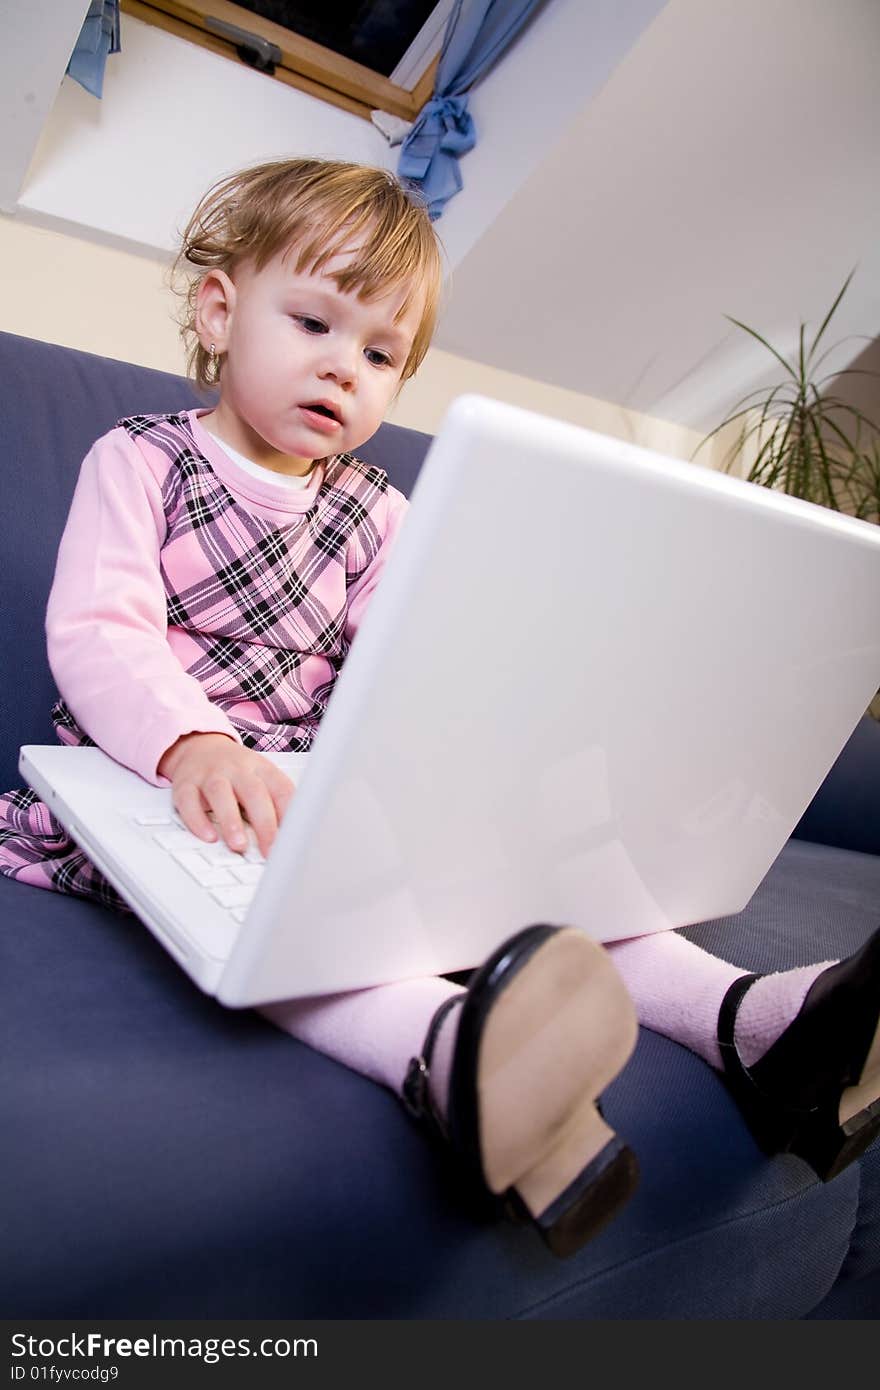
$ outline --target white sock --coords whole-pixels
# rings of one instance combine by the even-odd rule
[[[278,1002],[263,1006],[260,1011],[281,1029],[320,1052],[400,1094],[411,1057],[420,1056],[427,1031],[436,1009],[448,997],[462,993],[461,987],[441,977],[418,978],[364,990]],[[445,1114],[449,1069],[460,1010],[452,1009],[440,1030],[432,1064],[432,1096]]]
[[[661,931],[648,936],[612,943],[607,948],[632,997],[640,1023],[690,1048],[717,1070],[724,1069],[717,1040],[718,1017],[723,998],[734,981],[747,972],[710,954],[674,931]],[[740,1003],[733,1035],[743,1065],[754,1065],[798,1013],[805,996],[817,975],[827,968],[828,962],[764,976],[751,986]]]
[[[817,964],[768,975],[752,984],[740,1002],[735,1023],[734,1040],[740,1059],[749,1068],[761,1058],[797,1015],[810,988],[817,977],[834,962]]]

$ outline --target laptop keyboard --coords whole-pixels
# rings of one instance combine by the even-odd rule
[[[249,843],[243,854],[232,851],[222,842],[206,843],[190,832],[175,813],[164,815],[136,815],[132,818],[140,833],[166,852],[219,906],[228,910],[236,922],[243,921],[265,867],[265,859],[259,850],[252,830],[246,826]]]

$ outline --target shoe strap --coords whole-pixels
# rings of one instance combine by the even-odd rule
[[[726,993],[719,1010],[717,1030],[717,1040],[725,1072],[740,1072],[741,1066],[734,1039],[736,1017],[742,998],[755,982],[763,976],[753,973],[743,975],[737,978]]]
[[[464,1002],[465,993],[451,995],[436,1010],[429,1025],[420,1055],[410,1060],[402,1087],[401,1096],[404,1107],[413,1118],[425,1124],[444,1139],[448,1136],[445,1121],[435,1104],[430,1089],[430,1069],[437,1038],[443,1023],[453,1007]]]

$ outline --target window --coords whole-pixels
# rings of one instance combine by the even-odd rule
[[[122,11],[237,61],[245,61],[274,78],[370,120],[372,110],[381,110],[406,121],[412,121],[432,94],[436,64],[452,0],[430,0],[344,0],[331,4],[320,0],[248,0],[121,0]]]

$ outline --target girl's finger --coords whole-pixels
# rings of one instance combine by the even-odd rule
[[[237,796],[230,781],[224,777],[216,776],[208,779],[202,787],[202,792],[212,813],[222,839],[231,850],[242,853],[247,848],[247,836]]]
[[[279,824],[295,791],[294,783],[279,769],[270,764],[270,773],[266,776],[265,781],[274,804],[277,820]]]
[[[276,806],[268,787],[260,778],[248,779],[247,784],[240,784],[237,790],[244,812],[256,838],[258,847],[264,856],[268,854],[275,837],[279,822]]]
[[[217,830],[208,815],[206,807],[198,788],[194,783],[184,783],[174,788],[174,804],[176,812],[187,828],[200,839],[212,843],[217,841]]]

